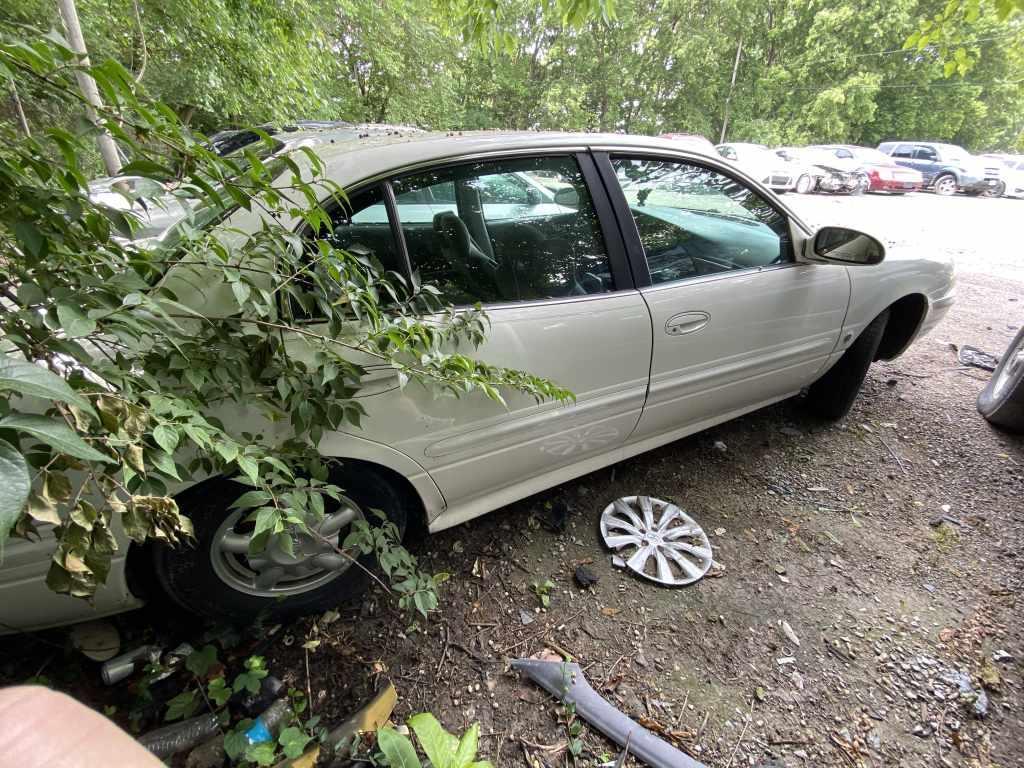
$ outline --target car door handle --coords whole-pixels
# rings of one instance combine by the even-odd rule
[[[710,316],[707,312],[699,311],[690,311],[677,314],[671,317],[666,321],[665,328],[665,334],[673,336],[679,336],[689,334],[700,330],[706,326],[710,320]]]

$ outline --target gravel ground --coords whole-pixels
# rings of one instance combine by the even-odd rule
[[[710,766],[1024,766],[1021,524],[1024,520],[1024,443],[989,428],[973,405],[989,374],[957,366],[951,342],[1001,353],[1024,317],[1024,255],[1019,234],[1024,201],[937,197],[923,194],[896,198],[787,197],[810,220],[858,225],[892,242],[952,254],[959,264],[958,302],[942,325],[895,361],[873,365],[861,396],[846,421],[826,427],[807,418],[797,402],[780,404],[570,483],[414,545],[427,568],[451,573],[438,616],[414,632],[396,632],[400,618],[379,594],[332,624],[299,621],[278,634],[265,650],[272,670],[313,695],[315,711],[329,723],[345,715],[386,678],[395,682],[400,698],[395,720],[429,708],[453,731],[481,722],[481,753],[499,766],[563,766],[568,762],[565,713],[537,688],[508,670],[507,659],[552,650],[576,658],[593,686],[622,709]],[[640,493],[676,501],[709,531],[720,570],[689,588],[667,589],[641,582],[614,568],[599,541],[596,518],[612,498]],[[71,672],[54,662],[47,671],[96,705],[110,705],[113,694]],[[597,765],[613,752],[611,743],[585,728],[580,765]],[[14,682],[30,668],[7,643],[2,674]],[[572,573],[584,563],[600,578],[588,591],[574,586]],[[569,509],[564,531],[553,533],[544,524],[563,506]],[[127,633],[155,618],[143,612],[120,620]],[[552,581],[547,610],[531,585]],[[308,655],[300,646],[308,636],[321,641]]]

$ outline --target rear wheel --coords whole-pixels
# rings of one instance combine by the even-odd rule
[[[243,521],[245,515],[229,507],[247,488],[230,481],[212,481],[182,495],[178,506],[192,519],[196,540],[193,546],[172,547],[160,544],[153,549],[152,560],[157,581],[169,598],[189,611],[215,619],[244,622],[260,617],[277,619],[323,611],[359,596],[370,585],[367,571],[376,565],[372,556],[355,557],[359,553],[339,553],[338,549],[358,519],[378,526],[381,522],[368,510],[379,509],[404,534],[409,510],[403,494],[386,478],[374,470],[360,467],[358,472],[347,467],[335,481],[344,491],[340,502],[328,501],[324,518],[312,534],[293,530],[290,549],[281,534],[272,538],[260,554],[248,553],[254,524]]]
[[[933,187],[936,194],[944,196],[950,196],[955,194],[957,190],[957,185],[956,178],[951,174],[943,174],[935,180]]]
[[[887,308],[869,324],[833,367],[809,388],[805,403],[812,413],[825,420],[838,420],[848,413],[862,385],[869,367],[874,360],[891,312]]]
[[[1022,328],[1011,343],[989,382],[979,396],[977,406],[980,413],[992,424],[1009,431],[1024,432],[1024,328]]]
[[[1006,190],[1006,184],[1000,180],[993,186],[986,189],[981,192],[981,196],[997,198],[1003,196]]]

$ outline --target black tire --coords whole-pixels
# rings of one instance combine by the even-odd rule
[[[979,412],[993,425],[1012,432],[1024,432],[1024,327],[1016,335],[993,374],[989,382],[979,395],[977,405]]]
[[[947,173],[938,176],[934,181],[932,187],[936,194],[944,196],[951,196],[955,194],[958,189],[956,178],[953,174]]]
[[[364,569],[375,569],[373,556],[360,557],[357,563],[331,581],[303,592],[285,597],[249,594],[233,587],[218,574],[214,567],[212,546],[216,532],[228,513],[230,504],[248,488],[230,481],[213,479],[183,494],[177,499],[182,512],[191,518],[195,531],[196,543],[177,547],[157,545],[152,548],[152,564],[157,582],[167,597],[188,611],[216,620],[245,623],[258,619],[278,620],[325,611],[360,596],[369,586],[370,578]],[[403,536],[411,513],[407,496],[379,472],[365,466],[345,467],[333,481],[343,488],[343,493],[362,508],[367,521],[374,526],[381,522],[369,509],[381,510]]]
[[[1000,180],[993,186],[981,191],[980,196],[985,197],[998,198],[1004,196],[1006,189],[1006,184]]]
[[[890,313],[887,308],[873,320],[833,366],[809,388],[805,402],[810,411],[820,418],[831,421],[841,419],[849,412],[866,376],[869,366],[873,362],[887,325]]]

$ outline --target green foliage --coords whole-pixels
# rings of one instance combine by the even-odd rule
[[[542,582],[538,580],[531,583],[530,588],[538,598],[542,607],[547,608],[550,606],[550,593],[555,585],[549,578]]]
[[[446,731],[431,713],[420,713],[410,718],[408,722],[432,768],[493,768],[490,761],[476,761],[480,725],[474,723],[460,738]],[[422,768],[422,764],[410,739],[394,730],[386,727],[377,731],[377,744],[389,768]]]
[[[73,131],[56,126],[27,137],[0,123],[0,360],[0,482],[9,490],[0,509],[0,545],[8,535],[34,536],[36,523],[54,524],[57,544],[47,581],[55,591],[88,598],[105,579],[115,550],[115,517],[131,540],[183,544],[192,537],[191,522],[178,511],[172,492],[207,476],[231,476],[249,488],[235,503],[256,526],[251,551],[257,554],[273,537],[287,548],[296,532],[312,529],[342,492],[316,447],[327,432],[359,425],[364,412],[357,397],[364,374],[381,368],[449,395],[481,395],[503,405],[503,390],[517,390],[538,399],[568,399],[570,393],[529,373],[490,366],[454,349],[477,346],[486,337],[487,317],[479,310],[456,312],[442,305],[433,286],[411,287],[367,258],[335,249],[325,240],[303,242],[296,228],[319,232],[330,222],[324,206],[344,203],[344,193],[323,176],[323,164],[307,147],[290,154],[268,136],[234,156],[220,157],[169,108],[139,90],[129,70],[111,59],[85,69],[56,35],[28,38],[0,32],[0,75],[41,105],[80,103],[74,74],[84,69],[94,78],[105,102],[98,127],[77,123]],[[122,171],[149,181],[124,194],[137,211],[176,202],[186,211],[184,220],[159,241],[132,238],[139,225],[136,213],[99,202],[88,193],[86,160],[97,129],[110,132],[131,160]],[[425,615],[437,605],[435,579],[418,571],[415,560],[399,546],[395,526],[359,530],[352,543],[378,555],[405,608]],[[257,214],[256,230],[227,232],[214,225],[241,209]],[[26,471],[33,485],[26,496]]]

